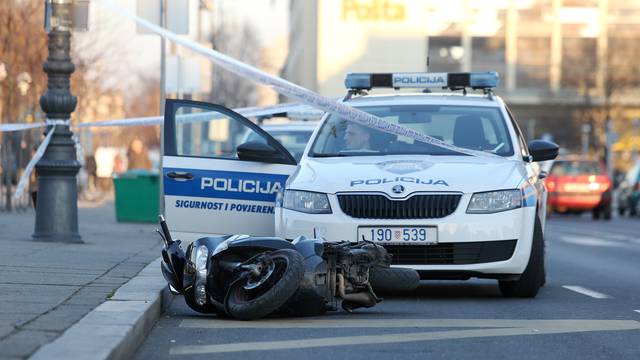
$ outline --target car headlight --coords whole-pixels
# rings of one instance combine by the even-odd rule
[[[285,190],[283,200],[283,207],[292,210],[314,214],[328,214],[332,213],[327,194],[314,192],[295,190]]]
[[[469,204],[466,212],[471,214],[494,213],[518,208],[522,207],[522,203],[523,199],[521,190],[517,189],[507,190],[493,191],[473,194],[473,195]]]

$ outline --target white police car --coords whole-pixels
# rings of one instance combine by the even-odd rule
[[[384,245],[393,256],[394,266],[415,268],[425,279],[466,279],[473,277],[497,279],[505,296],[535,296],[544,279],[544,237],[546,193],[542,180],[545,175],[535,162],[555,158],[558,148],[553,142],[533,141],[528,148],[519,128],[503,101],[491,93],[498,80],[497,73],[458,73],[454,74],[350,74],[345,81],[350,93],[343,101],[392,123],[410,128],[441,141],[440,146],[377,130],[327,113],[311,138],[299,163],[275,140],[250,121],[224,107],[185,100],[168,100],[166,108],[164,174],[166,213],[170,226],[187,239],[206,234],[246,233],[256,235],[273,235],[293,240],[297,235],[321,236],[330,241],[365,239]],[[401,87],[424,88],[443,87],[465,93],[367,95],[367,90],[378,87]],[[248,131],[265,140],[240,143]],[[483,90],[483,95],[466,95],[466,88]]]
[[[261,124],[261,128],[267,132],[271,136],[280,142],[296,161],[300,161],[309,140],[318,123],[314,121],[293,121],[289,122],[266,124]],[[260,141],[264,142],[264,139],[257,133],[250,131],[242,142],[256,141]]]

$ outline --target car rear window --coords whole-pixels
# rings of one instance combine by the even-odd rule
[[[551,175],[558,176],[565,176],[588,175],[602,175],[602,169],[600,165],[597,161],[557,161],[553,166],[551,170]]]

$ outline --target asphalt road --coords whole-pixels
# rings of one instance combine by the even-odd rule
[[[137,354],[137,359],[352,359],[498,359],[640,359],[640,219],[616,218],[609,222],[595,222],[586,216],[555,216],[547,222],[547,284],[535,299],[509,299],[501,297],[495,281],[477,280],[458,282],[424,281],[416,293],[385,298],[384,302],[371,309],[359,310],[353,314],[335,312],[321,317],[238,322],[203,316],[190,310],[180,297],[176,298]]]

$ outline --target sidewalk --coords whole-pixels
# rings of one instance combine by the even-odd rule
[[[149,263],[160,256],[161,240],[154,232],[155,224],[125,224],[116,222],[114,206],[111,199],[100,204],[84,203],[79,204],[79,221],[80,233],[85,244],[66,244],[34,242],[31,238],[34,228],[35,213],[33,209],[20,213],[0,213],[0,359],[26,358],[42,346],[53,341],[76,322],[111,296],[118,288],[136,275]]]

